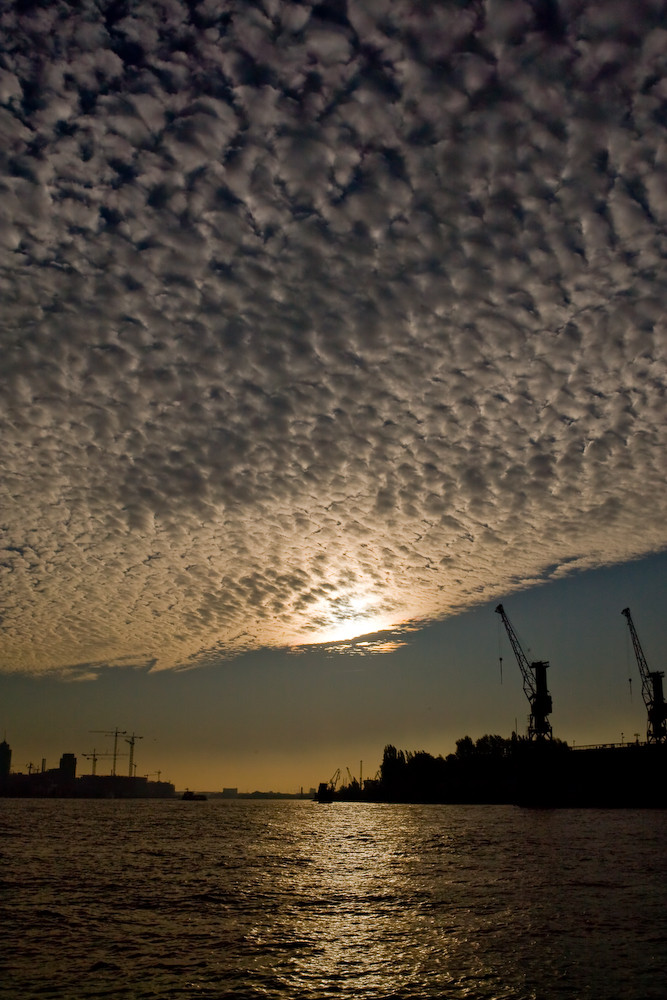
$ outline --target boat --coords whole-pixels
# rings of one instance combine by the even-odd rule
[[[204,793],[197,793],[187,790],[183,792],[181,798],[185,801],[206,801],[207,797]]]
[[[315,795],[314,798],[318,803],[328,803],[333,802],[334,793],[334,789],[330,783],[326,782],[321,782]]]

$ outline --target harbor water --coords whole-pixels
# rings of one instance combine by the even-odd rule
[[[1,898],[0,991],[1,1000],[56,1000],[180,998],[411,1000],[454,998],[533,1000],[664,1000],[667,917],[667,813],[659,810],[531,810],[508,806],[394,805],[345,803],[317,804],[306,800],[112,801],[0,799]]]

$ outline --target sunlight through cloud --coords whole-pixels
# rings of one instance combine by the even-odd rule
[[[0,574],[4,600],[0,670],[39,673],[132,661],[160,669],[183,668],[264,647],[341,642],[416,620],[434,621],[543,578],[623,561],[667,547],[665,379],[667,222],[664,32],[659,5],[618,2],[610,20],[606,4],[561,4],[555,19],[533,4],[481,5],[349,4],[236,4],[146,3],[108,8],[85,0],[80,5],[7,3],[1,15],[6,46],[0,76],[2,218],[0,244],[3,535]]]

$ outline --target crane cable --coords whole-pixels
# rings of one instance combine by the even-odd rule
[[[631,636],[629,628],[624,628],[625,636],[626,662],[626,668],[629,675],[631,668],[630,662],[631,654],[630,650],[631,644]],[[630,692],[630,701],[632,704],[632,677],[628,675],[628,681]],[[634,657],[634,649],[633,651],[633,659]]]
[[[501,628],[504,632],[503,624],[499,617],[497,624],[498,650],[500,669],[500,684],[503,685],[503,672],[502,641],[502,635]]]

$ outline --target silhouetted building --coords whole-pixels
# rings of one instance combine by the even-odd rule
[[[167,781],[149,782],[146,777],[84,775],[76,778],[77,759],[74,753],[63,753],[57,768],[39,770],[30,765],[28,773],[10,773],[11,748],[4,740],[0,745],[0,796],[23,797],[100,798],[174,798],[175,786]]]
[[[5,777],[9,775],[11,763],[11,748],[7,742],[4,739],[0,744],[0,777]]]
[[[76,775],[76,770],[77,760],[75,755],[71,753],[64,753],[61,757],[59,767],[61,777],[68,780],[73,780]]]

